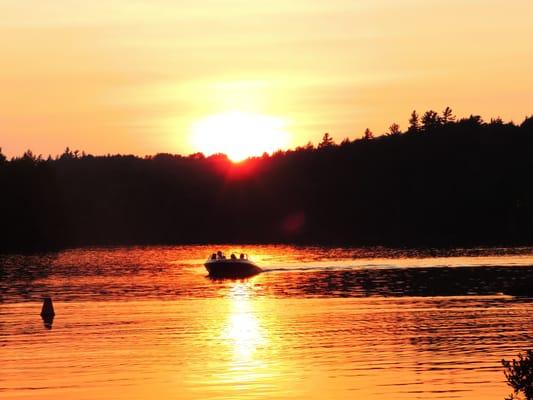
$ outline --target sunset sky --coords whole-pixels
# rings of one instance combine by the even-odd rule
[[[96,154],[116,153],[153,154],[159,152],[188,154],[199,150],[214,151],[198,138],[202,135],[226,135],[232,124],[225,126],[227,120],[244,114],[244,124],[266,151],[278,146],[291,147],[317,141],[327,131],[337,140],[360,137],[366,126],[380,134],[394,121],[405,129],[410,110],[442,109],[449,104],[459,116],[471,113],[518,122],[533,111],[533,0],[408,0],[250,1],[232,0],[186,1],[154,0],[148,1],[0,0],[0,146],[9,157],[29,149],[44,155],[61,153],[66,146]],[[204,132],[220,126],[220,132]],[[275,140],[264,142],[271,132]],[[235,147],[240,139],[230,138]]]

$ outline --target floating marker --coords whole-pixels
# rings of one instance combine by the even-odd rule
[[[44,298],[43,304],[41,312],[41,317],[46,318],[53,318],[55,315],[52,299],[49,297],[45,297],[47,298]]]

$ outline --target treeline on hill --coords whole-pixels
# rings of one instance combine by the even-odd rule
[[[434,246],[524,244],[533,244],[533,117],[526,118],[519,126],[496,119],[486,124],[478,115],[456,120],[448,107],[443,113],[428,111],[421,118],[413,111],[406,133],[396,124],[391,125],[388,134],[374,138],[369,130],[359,139],[336,145],[327,133],[316,148],[312,145],[232,164],[224,155],[204,156],[198,153],[187,157],[165,154],[142,158],[129,155],[92,156],[66,150],[60,157],[44,159],[31,153],[8,160],[0,152],[0,208],[1,212],[0,251],[12,252],[92,245],[240,242],[252,243],[273,242],[406,246]]]

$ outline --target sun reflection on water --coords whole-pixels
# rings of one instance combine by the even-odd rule
[[[252,302],[249,297],[248,286],[244,283],[236,283],[230,290],[229,296],[230,300],[230,314],[222,336],[223,340],[228,340],[232,343],[234,356],[240,362],[252,361],[258,346],[266,346],[266,335],[261,328],[258,317],[255,314]]]
[[[257,300],[253,298],[253,292],[250,287],[250,282],[233,282],[227,296],[227,316],[220,333],[220,337],[228,353],[227,362],[219,375],[220,383],[230,384],[233,390],[239,391],[253,389],[264,389],[269,387],[274,374],[274,369],[265,360],[268,355],[269,347],[268,332],[261,322],[262,312]]]
[[[414,397],[473,399],[502,398],[508,394],[498,360],[511,357],[531,344],[531,300],[498,294],[505,288],[521,283],[532,274],[531,254],[525,255],[430,258],[356,258],[350,249],[339,249],[244,246],[219,246],[226,254],[247,252],[266,272],[244,281],[207,279],[203,264],[208,247],[100,249],[79,249],[61,253],[55,258],[18,258],[2,265],[6,271],[0,290],[5,301],[0,306],[0,386],[1,398],[55,399],[59,397],[86,399],[173,399],[201,400],[362,398],[369,399],[410,399]],[[45,330],[39,317],[40,301],[27,301],[52,292],[57,313],[52,330]]]

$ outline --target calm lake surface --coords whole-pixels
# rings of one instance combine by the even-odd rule
[[[500,361],[533,346],[533,297],[514,297],[508,294],[533,279],[533,248],[507,249],[461,249],[443,252],[372,249],[269,246],[183,246],[83,249],[36,256],[0,256],[0,398],[5,399],[272,399],[350,399],[502,399],[511,392],[505,383]],[[210,280],[202,264],[208,255],[219,248],[227,253],[246,251],[266,272],[247,280]],[[43,295],[54,298],[56,316],[50,329],[45,327],[39,315]]]

